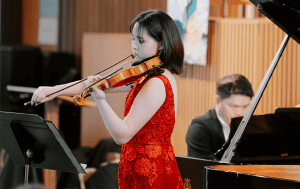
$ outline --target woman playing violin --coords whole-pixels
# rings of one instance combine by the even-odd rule
[[[109,105],[105,99],[105,93],[96,87],[91,94],[93,96],[103,120],[109,132],[117,144],[123,145],[120,161],[119,170],[119,188],[143,188],[170,189],[183,188],[182,180],[178,168],[173,148],[171,142],[171,135],[173,131],[175,122],[178,104],[177,88],[175,78],[173,74],[178,74],[182,72],[184,51],[180,33],[175,23],[170,16],[159,10],[151,10],[139,14],[132,22],[130,26],[130,30],[132,37],[132,50],[136,61],[141,61],[150,57],[159,56],[163,64],[161,67],[161,72],[154,74],[150,74],[135,81],[133,85],[116,88],[109,91],[129,91],[125,104],[124,119],[119,118]],[[85,82],[78,84],[63,92],[61,95],[65,95],[73,96],[80,93],[88,86],[102,77],[100,76],[90,76]],[[32,105],[41,101],[47,94],[71,84],[66,84],[52,87],[39,87],[34,93],[31,101]]]

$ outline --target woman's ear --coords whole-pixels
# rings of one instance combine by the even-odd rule
[[[160,42],[158,42],[159,49],[157,50],[162,50],[163,48],[163,44],[161,40]]]

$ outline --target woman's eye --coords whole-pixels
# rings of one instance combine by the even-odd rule
[[[143,39],[139,39],[139,43],[142,43],[140,44],[144,43],[144,40]]]

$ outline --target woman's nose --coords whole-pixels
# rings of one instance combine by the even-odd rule
[[[132,41],[132,48],[134,49],[138,49],[137,45],[136,45],[135,41]]]

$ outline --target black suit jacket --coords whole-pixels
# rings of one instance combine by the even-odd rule
[[[225,140],[223,131],[222,126],[217,117],[215,109],[207,111],[204,115],[196,117],[192,120],[191,124],[188,129],[186,137],[186,141],[188,149],[188,156],[204,159],[214,160],[214,153],[222,147],[225,142]]]

